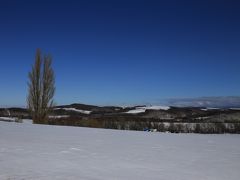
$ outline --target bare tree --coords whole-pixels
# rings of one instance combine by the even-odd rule
[[[42,56],[40,49],[37,49],[35,59],[35,63],[32,67],[31,73],[30,71],[28,75],[29,76],[28,89],[28,98],[27,96],[28,108],[32,114],[33,122],[36,123],[46,123],[48,116],[49,112],[53,105],[53,99],[55,91],[55,79],[54,72],[51,66],[52,62],[52,58],[50,55],[46,55]]]

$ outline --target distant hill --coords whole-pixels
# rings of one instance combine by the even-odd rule
[[[100,106],[81,104],[74,103],[76,104],[62,105],[54,107],[49,117],[48,124],[57,125],[69,125],[74,126],[95,127],[117,129],[139,130],[150,129],[155,129],[158,131],[183,132],[193,132],[216,133],[228,132],[233,133],[240,132],[240,108],[217,108],[195,107],[179,107],[157,106],[145,106],[145,105],[129,107],[109,106]],[[0,120],[7,117],[14,117],[22,119],[32,119],[26,108],[0,108]]]

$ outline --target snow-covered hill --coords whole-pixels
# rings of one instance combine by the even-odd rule
[[[126,112],[125,113],[132,114],[143,113],[147,111],[145,110],[168,110],[171,108],[168,106],[141,106],[143,107],[139,106],[141,107],[136,107],[133,109]]]
[[[89,114],[92,112],[90,111],[85,110],[81,110],[74,108],[55,108],[55,110],[59,110],[60,109],[68,111],[72,111],[77,112],[84,114]]]
[[[0,180],[15,179],[13,180],[28,179],[52,180],[59,179],[83,179],[110,180],[114,179],[173,180],[238,180],[240,176],[240,135],[210,135],[188,134],[175,134],[153,133],[130,131],[124,131],[70,127],[39,125],[35,125],[23,123],[19,123],[0,122]]]

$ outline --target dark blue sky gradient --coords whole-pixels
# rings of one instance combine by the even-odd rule
[[[161,103],[161,99],[170,98],[180,98],[210,96],[240,96],[240,2],[231,0],[205,1],[188,1],[170,0],[160,1],[142,0],[133,1],[129,0],[95,1],[88,0],[84,1],[33,1],[1,0],[0,9],[0,58],[1,62],[0,71],[0,105],[24,105],[27,93],[27,74],[34,60],[35,50],[39,47],[45,52],[53,55],[57,91],[55,99],[58,104],[66,104],[75,102],[106,105],[111,104]]]

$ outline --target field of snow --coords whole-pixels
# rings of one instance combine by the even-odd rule
[[[14,122],[16,119],[17,118],[9,117],[0,117],[0,122],[2,120],[3,121],[7,121],[12,122],[10,121]]]
[[[74,108],[55,108],[55,110],[62,109],[68,111],[73,111],[84,114],[89,114],[92,112],[90,111],[85,110],[81,110]]]
[[[49,116],[49,118],[56,118],[54,119],[67,118],[71,116],[68,115],[59,115],[55,116]]]
[[[168,106],[145,106],[141,107],[136,107],[135,109],[131,110],[130,110],[127,112],[124,113],[133,114],[144,113],[145,111],[149,109],[150,110],[168,110],[171,108]]]
[[[67,180],[76,179],[99,180],[127,179],[160,180],[240,180],[240,135],[210,135],[188,134],[175,134],[153,133],[130,131],[123,131],[74,127],[53,126],[43,125],[34,125],[27,123],[0,122],[0,180],[17,180],[28,179],[53,180],[58,179]]]

